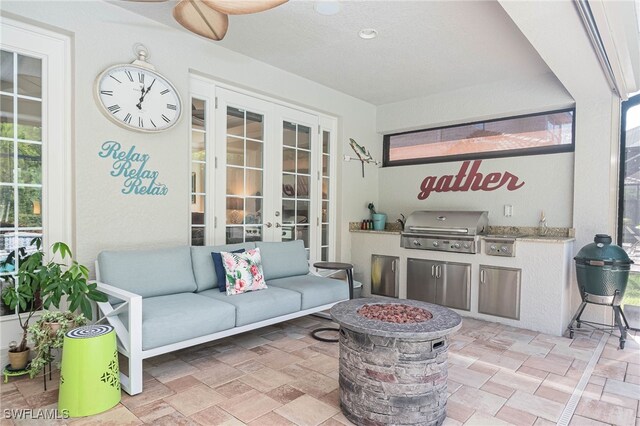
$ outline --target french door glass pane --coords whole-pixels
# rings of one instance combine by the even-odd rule
[[[321,236],[321,261],[328,261],[330,240],[329,242],[329,195],[330,173],[330,157],[329,153],[330,145],[330,131],[322,130],[322,175],[321,212],[321,221],[322,225]]]
[[[206,144],[207,134],[206,117],[208,100],[200,99],[194,97],[191,100],[192,105],[191,112],[191,154],[192,158],[191,177],[191,216],[190,220],[191,230],[191,245],[198,246],[202,246],[206,244],[206,218],[205,220],[207,189],[206,185],[207,167]]]
[[[264,115],[230,106],[227,109],[227,124],[226,147],[227,153],[226,176],[226,221],[227,225],[226,236],[226,243],[232,243],[250,241],[261,241],[263,237],[262,223],[263,219],[264,178],[263,174],[264,154],[263,144],[264,134]]]
[[[283,227],[282,240],[294,240],[299,239],[304,241],[305,248],[310,249],[310,233],[309,224],[311,215],[309,198],[310,190],[310,168],[311,162],[310,127],[286,121],[282,122],[283,137],[283,168],[282,203],[283,223],[294,225]]]
[[[0,275],[14,275],[19,266],[21,255],[29,255],[37,249],[30,243],[34,238],[43,236],[43,215],[42,184],[43,180],[42,157],[42,78],[42,60],[3,50],[0,54],[2,63],[0,81],[0,90],[5,93],[0,96],[0,137],[4,138],[0,142],[0,265],[9,259],[13,259],[0,267]],[[1,303],[0,315],[12,315],[16,312]],[[3,282],[3,288],[11,283]]]

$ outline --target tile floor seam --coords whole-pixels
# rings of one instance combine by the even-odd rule
[[[568,426],[575,412],[583,392],[587,385],[591,376],[608,340],[608,334],[603,334],[587,366],[573,392],[563,411],[557,424],[559,426]]]

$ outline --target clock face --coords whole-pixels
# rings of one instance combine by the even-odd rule
[[[152,132],[165,130],[176,124],[181,114],[181,103],[179,95],[173,86],[164,77],[152,70],[137,65],[118,65],[105,70],[98,78],[96,82],[96,95],[105,115],[118,124],[129,129]]]

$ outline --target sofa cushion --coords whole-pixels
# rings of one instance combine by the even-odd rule
[[[301,309],[307,309],[348,299],[349,295],[348,285],[345,281],[322,277],[309,274],[309,275],[289,277],[266,281],[270,289],[279,287],[283,289],[295,291],[300,293],[302,297],[302,302]]]
[[[196,285],[191,264],[190,248],[186,246],[152,250],[102,251],[98,256],[99,273],[101,282],[141,295],[143,298],[195,291]]]
[[[253,291],[262,290],[267,288],[264,278],[260,253],[260,249],[256,248],[242,253],[237,254],[226,252],[221,253],[226,274],[226,295],[232,295],[241,294],[246,292]]]
[[[197,294],[209,297],[218,301],[234,305],[236,310],[236,316],[235,320],[236,326],[241,326],[296,312],[300,310],[301,304],[301,293],[281,288],[276,287],[254,292],[249,292],[231,296],[227,296],[226,293],[222,293],[215,289],[205,291]]]
[[[267,281],[274,279],[299,275],[304,275],[309,273],[309,268],[307,254],[302,240],[296,240],[287,242],[257,242],[256,246],[260,248],[264,273]]]
[[[255,248],[255,243],[245,243],[211,246],[191,246],[191,256],[192,268],[196,283],[198,292],[218,287],[218,281],[216,275],[216,271],[213,262],[211,252],[229,252],[240,249],[248,250]]]
[[[235,327],[235,307],[231,304],[192,293],[180,293],[166,296],[149,297],[142,300],[142,343],[143,351],[229,329]],[[128,328],[128,312],[119,315]]]
[[[216,278],[217,280],[217,286],[221,292],[226,291],[226,283],[225,270],[221,254],[226,252],[212,252],[211,255],[213,260]],[[246,250],[242,248],[240,249],[231,251],[231,253],[244,253]]]

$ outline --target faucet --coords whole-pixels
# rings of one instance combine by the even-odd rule
[[[402,230],[404,230],[406,218],[405,217],[403,214],[400,214],[401,218],[397,219],[396,222],[399,223],[400,223]]]

